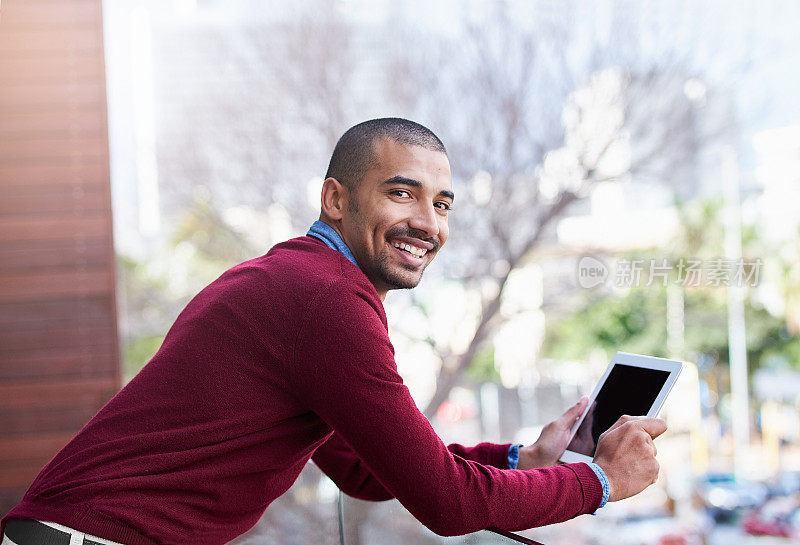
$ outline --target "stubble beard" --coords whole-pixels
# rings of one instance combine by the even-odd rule
[[[400,274],[391,266],[389,252],[392,251],[385,248],[376,256],[373,262],[369,262],[365,265],[374,270],[369,271],[364,271],[370,278],[375,277],[388,289],[411,289],[415,287],[420,283],[422,275],[422,270],[416,276],[409,277]],[[358,204],[355,198],[348,199],[348,208],[356,224],[360,227],[364,225],[363,218],[359,210]],[[402,268],[410,272],[419,270],[419,267],[413,267],[406,265],[401,265]],[[428,264],[424,264],[420,267],[423,269]],[[390,233],[385,234],[388,237]]]
[[[417,267],[405,264],[399,265],[403,269],[412,273],[417,270],[419,273],[406,276],[398,273],[390,264],[390,254],[391,250],[384,248],[373,261],[367,264],[373,271],[364,271],[370,278],[375,277],[388,289],[412,289],[420,283],[424,270],[430,261],[424,263]],[[364,226],[363,218],[356,198],[352,194],[348,201],[348,209],[358,227]],[[385,239],[395,236],[415,236],[419,233],[400,232],[392,233],[398,229],[390,229],[385,235]],[[435,254],[439,247],[438,241],[428,239],[435,246],[430,252]]]
[[[418,270],[418,274],[411,276],[400,275],[390,264],[390,259],[386,252],[382,252],[376,259],[375,268],[382,282],[390,289],[411,289],[415,287],[420,283],[424,266],[422,265],[422,270],[418,267],[412,267],[405,265],[401,265],[403,269],[410,272]]]

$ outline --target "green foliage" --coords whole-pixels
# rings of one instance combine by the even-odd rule
[[[543,348],[543,356],[561,359],[586,359],[593,350],[602,349],[609,355],[618,350],[669,357],[667,341],[667,290],[661,283],[650,287],[634,287],[622,296],[605,296],[597,299],[595,292],[588,292],[584,305],[559,321],[549,322]],[[667,283],[682,289],[684,318],[683,358],[691,358],[696,354],[709,354],[715,362],[728,365],[728,330],[727,289],[724,285],[684,287],[674,266]],[[695,201],[677,206],[682,225],[682,234],[664,249],[640,250],[619,258],[628,260],[643,259],[646,264],[658,254],[675,264],[682,260],[699,259],[707,262],[723,255],[724,232],[720,220],[722,206],[719,201]],[[800,367],[800,338],[790,333],[783,318],[774,316],[747,297],[745,301],[745,318],[749,368],[751,372],[763,365]],[[760,247],[755,226],[745,225],[742,233],[743,253],[753,259],[766,249]]]
[[[129,311],[137,313],[145,313],[149,309],[160,309],[167,305],[169,300],[167,279],[149,269],[146,262],[137,260],[129,256],[117,255],[117,269],[120,287],[125,301]]]
[[[122,255],[118,256],[120,299],[125,310],[121,323],[123,334],[123,368],[126,377],[131,378],[153,356],[161,344],[168,329],[191,298],[228,268],[257,254],[236,230],[229,226],[207,196],[201,193],[183,214],[168,246],[142,260]]]
[[[467,375],[474,380],[480,383],[491,382],[496,383],[500,383],[501,379],[500,375],[495,367],[494,354],[494,347],[492,343],[488,343],[483,349],[479,351],[467,369]]]
[[[667,250],[670,255],[686,258],[710,258],[721,255],[724,242],[724,231],[721,219],[723,204],[720,199],[708,199],[704,200],[696,200],[683,203],[675,202],[682,231],[668,246]]]
[[[585,359],[591,351],[600,348],[610,354],[618,350],[656,355],[664,355],[666,344],[666,295],[664,290],[637,289],[630,292],[626,297],[601,299],[589,302],[578,312],[572,314],[548,329],[542,351],[545,356],[560,359]]]
[[[160,347],[164,340],[165,336],[147,336],[145,337],[133,338],[126,342],[123,349],[123,370],[126,378],[131,378],[153,357]]]
[[[190,243],[195,250],[197,255],[207,261],[222,264],[227,268],[252,257],[258,254],[258,250],[251,248],[241,234],[231,227],[223,218],[217,209],[212,203],[209,196],[201,193],[186,211],[178,223],[172,242],[175,247],[184,242]]]
[[[547,357],[566,359],[586,359],[593,349],[601,348],[609,355],[619,350],[665,357],[670,356],[667,349],[666,318],[667,312],[666,291],[662,289],[634,288],[624,297],[612,297],[590,301],[585,307],[548,327],[543,353]],[[688,358],[695,354],[710,354],[719,363],[728,365],[728,351],[727,308],[724,300],[710,290],[697,290],[684,293],[684,352],[681,357]],[[746,301],[745,316],[749,368],[751,372],[763,365],[775,365],[800,367],[800,339],[789,334],[782,319]]]

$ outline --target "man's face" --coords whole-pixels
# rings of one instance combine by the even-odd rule
[[[354,195],[349,195],[350,203],[342,219],[342,235],[363,270],[382,298],[389,289],[414,288],[419,282],[423,272],[448,237],[447,215],[453,200],[449,162],[445,154],[418,146],[407,145],[385,138],[374,142],[376,166],[366,172]]]

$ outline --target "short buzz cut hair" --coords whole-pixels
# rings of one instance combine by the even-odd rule
[[[325,178],[334,178],[346,187],[351,193],[355,191],[366,173],[376,162],[374,143],[377,139],[388,138],[401,144],[420,146],[432,151],[447,153],[443,143],[431,130],[420,124],[406,119],[389,117],[368,120],[351,127],[341,136],[334,149]]]

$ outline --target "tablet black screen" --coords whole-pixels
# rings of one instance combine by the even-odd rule
[[[625,365],[616,364],[611,370],[592,406],[569,445],[566,449],[593,457],[599,436],[616,422],[624,414],[635,416],[646,415],[669,376],[669,372]]]

